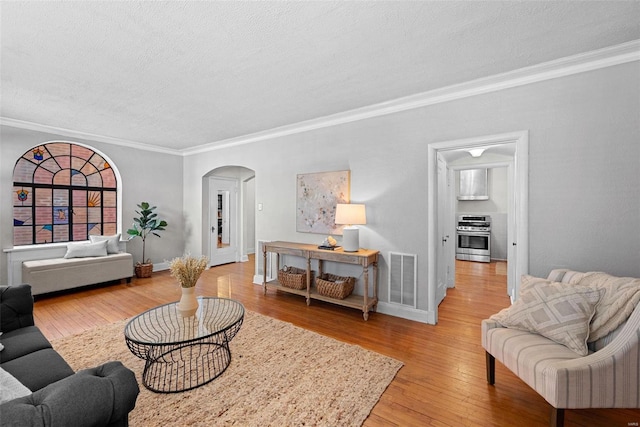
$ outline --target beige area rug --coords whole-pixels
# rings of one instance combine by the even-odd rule
[[[130,427],[167,426],[360,426],[403,364],[399,361],[359,347],[341,342],[269,317],[247,311],[243,325],[238,334],[231,342],[232,359],[229,368],[219,377],[208,384],[190,391],[171,394],[160,394],[149,391],[139,382],[145,362],[130,353],[124,341],[124,321],[96,328],[77,335],[54,340],[52,345],[76,371],[112,360],[119,360],[135,372],[141,389],[135,408],[130,415]]]

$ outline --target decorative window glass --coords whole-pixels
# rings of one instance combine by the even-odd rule
[[[16,162],[13,175],[14,246],[88,240],[90,235],[112,235],[117,233],[117,181],[115,172],[104,157],[87,147],[72,143],[52,142],[38,146],[27,152]]]

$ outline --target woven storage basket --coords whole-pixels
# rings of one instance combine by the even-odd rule
[[[153,269],[153,264],[152,264],[147,263],[143,264],[137,263],[134,269],[135,271],[136,277],[141,278],[146,278],[151,277]]]
[[[282,286],[290,288],[299,290],[306,289],[307,285],[307,280],[306,269],[302,269],[294,267],[290,267],[284,266],[282,269],[278,270],[278,280]],[[311,270],[311,281],[313,281],[313,276],[314,272]]]
[[[350,295],[353,291],[355,283],[355,277],[344,277],[326,273],[325,273],[316,279],[316,287],[319,294],[333,298],[343,299]]]

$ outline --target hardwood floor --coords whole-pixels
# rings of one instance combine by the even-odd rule
[[[263,287],[252,284],[254,263],[252,256],[249,262],[224,265],[205,271],[197,287],[198,294],[235,298],[242,302],[247,309],[280,319],[310,330],[384,354],[402,361],[404,365],[372,411],[364,426],[547,426],[551,407],[536,393],[498,362],[496,366],[496,386],[488,386],[485,374],[485,354],[480,342],[480,320],[509,305],[503,266],[494,262],[489,264],[457,261],[456,288],[448,290],[447,296],[440,306],[438,326],[428,325],[378,313],[372,313],[366,323],[359,311],[317,301],[307,306],[303,297],[271,291],[263,296]],[[148,279],[134,279],[131,284],[118,284],[93,288],[36,299],[34,312],[36,323],[49,339],[75,334],[96,326],[131,317],[149,308],[179,299],[179,291],[174,279],[166,272],[158,272]],[[566,410],[565,426],[631,426],[640,422],[640,410],[601,409],[597,410]]]

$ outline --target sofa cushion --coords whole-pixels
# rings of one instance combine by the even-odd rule
[[[26,396],[32,393],[30,390],[14,377],[6,371],[0,367],[0,404],[17,398]]]
[[[50,343],[37,327],[33,326],[23,328],[4,333],[0,337],[0,339],[5,348],[0,353],[0,363],[4,363],[23,356],[32,352],[52,347]]]
[[[563,345],[580,355],[584,356],[588,354],[587,342],[589,334],[589,325],[601,296],[600,290],[574,285],[569,285],[524,275],[522,279],[520,295],[511,307],[504,309],[490,318],[508,328],[518,329],[536,333]]]
[[[61,356],[56,351],[51,348],[39,350],[7,362],[2,363],[2,368],[13,376],[24,385],[32,391],[36,391],[56,381],[74,374],[73,370]]]

